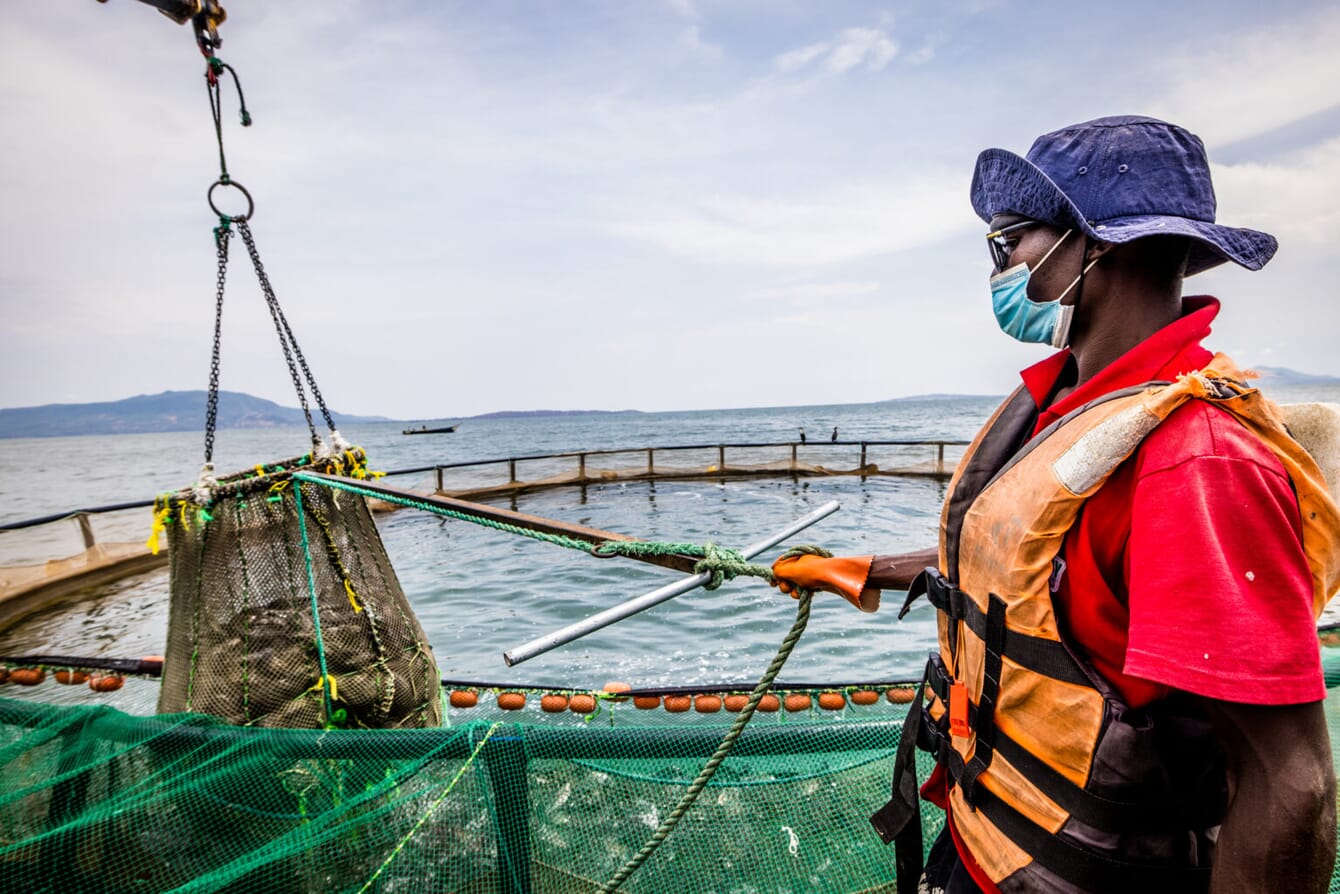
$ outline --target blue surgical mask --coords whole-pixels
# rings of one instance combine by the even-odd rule
[[[1029,299],[1027,292],[1031,271],[1026,263],[1021,263],[991,277],[990,284],[994,312],[999,326],[1005,333],[1022,342],[1044,344],[1059,348],[1067,347],[1074,306],[1061,304],[1062,300],[1079,281],[1077,276],[1056,300],[1040,302]],[[1067,231],[1037,264],[1039,269],[1072,231]],[[1086,273],[1096,259],[1083,269]]]

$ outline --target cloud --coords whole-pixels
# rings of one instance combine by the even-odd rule
[[[930,63],[934,58],[936,52],[947,40],[946,36],[941,33],[927,35],[920,47],[905,56],[904,61],[909,65],[918,66]]]
[[[1268,163],[1249,163],[1234,165],[1212,165],[1212,172],[1219,208],[1217,217],[1220,222],[1266,230],[1279,237],[1283,250],[1324,251],[1329,254],[1335,245],[1333,235],[1340,227],[1340,210],[1333,198],[1340,193],[1340,136],[1315,146],[1307,147]]]
[[[674,13],[680,17],[693,20],[697,20],[701,18],[701,14],[693,0],[665,0],[666,6]]]
[[[1198,35],[1197,44],[1161,54],[1161,61],[1154,63],[1154,72],[1168,83],[1156,94],[1162,98],[1152,103],[1151,115],[1187,125],[1212,147],[1266,133],[1336,105],[1335,92],[1322,86],[1340,81],[1340,56],[1334,50],[1340,42],[1340,10],[1330,4],[1314,13],[1289,17],[1269,28],[1256,27],[1215,38]]]
[[[706,57],[715,59],[723,57],[723,48],[719,45],[708,42],[703,38],[701,26],[694,25],[685,29],[680,33],[679,40],[680,44],[694,53]]]
[[[833,282],[814,282],[794,283],[759,289],[746,295],[745,299],[758,300],[780,303],[797,303],[806,304],[830,299],[853,298],[874,294],[880,291],[880,283],[873,281],[837,281]]]
[[[812,44],[780,54],[774,58],[774,70],[783,74],[797,73],[814,65],[831,74],[842,74],[861,66],[870,71],[882,71],[897,54],[900,47],[883,28],[852,27],[843,29],[831,40]]]
[[[742,194],[720,194],[669,207],[640,221],[626,221],[613,227],[616,233],[698,261],[784,267],[840,263],[931,244],[972,224],[959,205],[945,199],[962,191],[962,172],[932,169],[917,176],[893,181],[863,181],[833,188],[823,194],[808,198],[764,199]]]

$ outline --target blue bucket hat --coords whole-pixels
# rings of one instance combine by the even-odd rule
[[[970,191],[974,210],[987,223],[997,214],[1013,213],[1055,225],[1077,228],[1099,242],[1123,243],[1154,235],[1179,235],[1193,240],[1185,275],[1192,275],[1231,260],[1250,270],[1258,270],[1273,257],[1278,245],[1274,236],[1250,229],[1226,227],[1215,223],[1216,203],[1203,141],[1183,128],[1147,117],[1117,116],[1080,123],[1036,138],[1026,157],[996,147],[979,154]]]

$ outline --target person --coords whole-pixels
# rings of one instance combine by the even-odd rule
[[[1022,383],[989,420],[956,468],[942,512],[939,548],[901,555],[781,558],[772,567],[780,588],[836,592],[864,611],[876,610],[882,589],[907,589],[900,619],[923,594],[936,607],[939,636],[896,757],[892,799],[871,818],[884,842],[894,843],[900,891],[1326,891],[1335,858],[1335,789],[1315,618],[1340,583],[1340,515],[1313,460],[1288,434],[1276,407],[1248,385],[1232,361],[1201,346],[1220,307],[1214,297],[1182,297],[1183,279],[1227,261],[1258,271],[1277,250],[1269,234],[1219,225],[1204,144],[1185,129],[1155,119],[1126,116],[1094,120],[1040,136],[1025,157],[997,148],[979,155],[970,191],[974,209],[989,226],[992,307],[1000,328],[1017,339],[1062,349],[1022,372]],[[943,807],[948,821],[923,864],[919,807],[921,798]],[[916,746],[933,752],[936,767],[919,792],[914,760]]]

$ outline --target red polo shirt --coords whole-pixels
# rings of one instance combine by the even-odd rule
[[[1102,675],[1116,686],[1130,705],[1138,707],[1163,697],[1172,687],[1215,699],[1266,705],[1306,703],[1326,697],[1312,607],[1311,573],[1301,546],[1301,523],[1296,497],[1279,459],[1229,414],[1200,400],[1181,407],[1153,432],[1085,506],[1061,553],[1067,565],[1055,601],[1063,631]],[[1038,428],[1108,392],[1204,368],[1213,355],[1200,345],[1220,307],[1215,298],[1186,298],[1184,316],[1139,344],[1093,378],[1039,413]],[[1064,350],[1021,373],[1027,388],[1041,406],[1053,391],[1070,358]]]
[[[1080,654],[1134,706],[1145,705],[1179,689],[1215,699],[1265,705],[1307,703],[1326,697],[1313,614],[1310,571],[1302,548],[1299,510],[1288,476],[1272,452],[1226,412],[1194,399],[1173,412],[1085,505],[1061,552],[1066,565],[1054,601],[1062,629]],[[1024,384],[1041,409],[1035,432],[1069,412],[1109,392],[1202,369],[1213,355],[1200,345],[1220,307],[1217,299],[1202,297],[1184,299],[1184,316],[1151,336],[1054,404],[1046,404],[1071,366],[1067,349],[1021,372]],[[922,794],[944,807],[944,779],[938,767]],[[954,835],[966,867],[984,891],[996,891]]]

